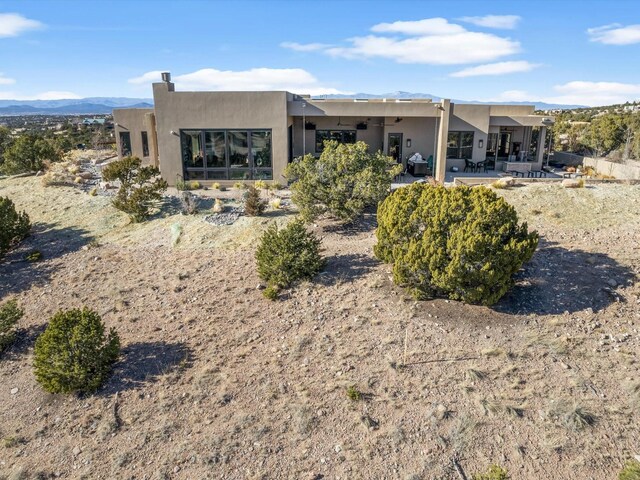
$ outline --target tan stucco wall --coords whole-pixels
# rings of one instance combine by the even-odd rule
[[[146,108],[130,108],[128,109],[114,109],[113,114],[115,126],[115,134],[117,146],[117,150],[119,159],[121,155],[120,132],[130,132],[132,155],[142,159],[144,164],[149,164],[153,163],[152,139],[153,137],[146,115],[153,114],[154,110]],[[149,143],[150,155],[146,157],[143,155],[141,131],[147,131]]]
[[[288,160],[287,123],[287,92],[174,92],[172,83],[155,83],[153,88],[157,127],[160,168],[162,175],[171,185],[175,184],[177,176],[183,174],[179,131],[185,129],[271,129],[272,136],[273,179],[284,183],[283,173]]]

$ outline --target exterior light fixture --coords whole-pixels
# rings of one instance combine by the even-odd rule
[[[483,148],[484,144],[484,140],[483,139],[479,139],[478,144],[478,148]]]
[[[407,148],[410,148],[412,143],[411,139],[409,137],[406,141],[406,144]]]
[[[179,134],[173,130],[171,130],[170,133],[172,135],[179,136]]]

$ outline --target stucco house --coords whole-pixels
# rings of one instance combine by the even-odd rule
[[[477,170],[539,170],[542,166],[545,134],[551,118],[534,115],[534,106],[506,105],[456,104],[446,99],[439,102],[423,99],[321,99],[282,91],[228,92],[176,92],[169,73],[164,73],[162,82],[153,84],[154,108],[114,109],[114,117],[118,156],[134,155],[159,167],[163,177],[173,186],[180,179],[197,180],[202,183],[248,181],[260,179],[284,182],[283,174],[287,164],[303,154],[320,155],[325,138],[345,142],[365,141],[373,151],[381,150],[403,164],[411,172],[433,176],[437,181],[444,181],[445,173],[453,168],[473,173]],[[407,162],[416,152],[423,158],[422,162]]]

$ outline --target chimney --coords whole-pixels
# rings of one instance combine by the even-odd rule
[[[171,81],[171,76],[170,72],[162,72],[161,75],[162,81],[166,83],[170,83]]]

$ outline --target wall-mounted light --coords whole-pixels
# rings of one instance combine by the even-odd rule
[[[412,143],[411,139],[409,137],[406,141],[406,144],[407,148],[410,148]]]
[[[172,130],[170,132],[171,135],[179,136],[180,135],[176,132]]]
[[[484,140],[483,139],[479,139],[478,143],[478,147],[481,148],[483,148],[484,144]]]

